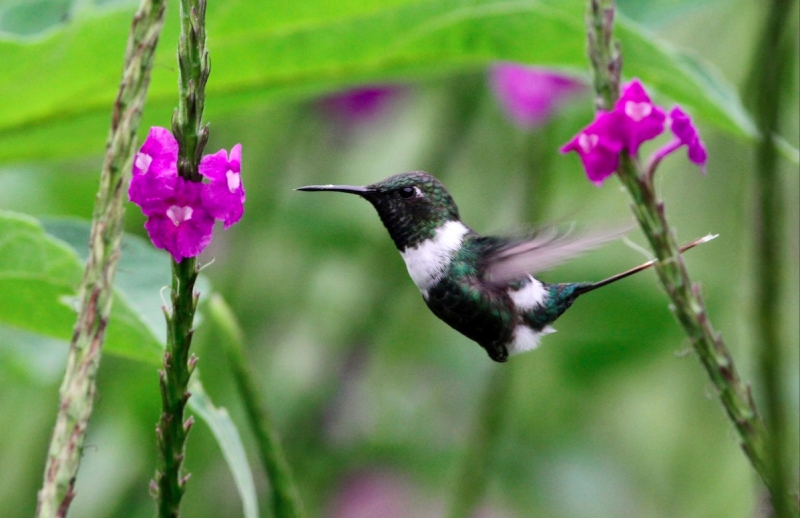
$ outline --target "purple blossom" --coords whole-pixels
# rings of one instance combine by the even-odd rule
[[[583,85],[578,81],[567,76],[541,69],[512,63],[497,63],[490,68],[490,82],[493,90],[500,103],[503,110],[514,123],[523,128],[527,129],[544,124],[558,107],[565,101],[583,90]]]
[[[224,228],[227,228],[241,219],[243,212],[243,204],[245,200],[245,192],[241,180],[241,144],[236,144],[231,150],[230,155],[223,149],[212,155],[207,155],[203,157],[199,165],[199,173],[211,181],[207,188],[202,191],[202,199],[204,207],[214,218],[224,221]]]
[[[625,149],[632,155],[636,154],[642,142],[655,138],[664,131],[664,124],[666,117],[663,109],[653,104],[644,88],[637,78],[623,87],[623,91],[615,106],[614,110],[622,115],[620,131],[624,139]]]
[[[178,143],[166,128],[152,127],[139,153],[134,157],[133,174],[129,191],[129,200],[140,206],[147,217],[145,227],[154,245],[169,252],[178,263],[184,258],[198,256],[211,241],[215,218],[224,221],[226,228],[235,223],[242,217],[245,194],[241,179],[241,144],[234,145],[229,157],[225,149],[202,158],[197,170],[211,183],[189,181],[179,176],[177,171]]]
[[[329,116],[345,124],[353,124],[371,119],[383,112],[392,99],[402,90],[398,87],[392,86],[369,86],[349,90],[329,95],[320,100],[319,105]]]
[[[133,166],[133,173],[129,189],[129,200],[140,206],[147,216],[162,201],[174,193],[177,175],[178,144],[170,131],[161,127],[152,127],[140,150],[135,156]]]
[[[587,175],[592,182],[599,186],[603,180],[615,172],[619,163],[619,154],[623,149],[632,155],[637,155],[640,145],[645,141],[653,139],[663,133],[667,118],[663,109],[653,104],[641,83],[635,79],[623,87],[622,94],[611,112],[598,111],[594,121],[569,142],[560,149],[563,154],[574,150],[581,156]],[[647,170],[648,177],[652,177],[656,168],[662,159],[680,147],[686,145],[689,159],[701,167],[704,174],[707,155],[705,147],[688,115],[677,106],[670,112],[668,121],[670,128],[675,135],[674,139],[654,152],[648,161]]]
[[[201,183],[190,181],[177,177],[174,195],[163,200],[160,205],[149,214],[145,226],[154,245],[158,248],[165,249],[172,255],[176,262],[180,262],[183,258],[198,256],[211,241],[214,222],[214,218],[207,212],[202,203],[201,192],[209,186]]]
[[[623,140],[620,134],[620,115],[616,112],[610,112],[598,111],[593,123],[588,126],[560,149],[563,154],[575,150],[581,158],[588,177],[595,185],[600,186],[604,180],[615,172],[619,164],[619,154],[623,147]]]
[[[676,106],[670,111],[670,127],[675,136],[682,144],[687,146],[687,152],[689,160],[701,167],[704,173],[707,160],[707,152],[704,144],[700,138],[698,133],[690,118],[680,107]]]

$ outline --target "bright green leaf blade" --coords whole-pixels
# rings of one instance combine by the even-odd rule
[[[208,29],[213,68],[208,88],[207,119],[259,105],[307,96],[359,83],[414,79],[461,70],[478,70],[496,60],[509,60],[543,65],[583,73],[588,69],[585,53],[584,4],[581,0],[528,0],[504,2],[484,0],[457,3],[446,0],[371,0],[339,2],[281,0],[265,4],[259,0],[234,0],[209,4]],[[25,45],[15,41],[0,42],[0,60],[4,65],[0,86],[0,161],[82,155],[102,149],[108,126],[108,111],[117,90],[120,72],[117,58],[123,53],[130,11],[87,14],[40,43]],[[753,137],[756,133],[734,90],[708,66],[675,50],[621,15],[616,28],[623,47],[626,76],[637,76],[649,86],[691,109],[693,115],[734,135]],[[156,58],[145,123],[167,125],[175,103],[177,73],[174,55],[177,38],[177,9],[171,8]],[[47,69],[47,80],[42,80],[42,70]]]
[[[21,215],[0,210],[0,294],[0,323],[38,332],[48,336],[69,336],[75,321],[75,312],[67,305],[81,276],[80,261],[66,245],[48,237],[35,219]]]
[[[76,313],[71,305],[75,300],[75,292],[83,273],[84,263],[70,245],[48,234],[38,221],[28,216],[0,210],[0,294],[0,323],[64,341],[70,341],[75,323]],[[112,312],[107,330],[105,349],[110,353],[155,364],[160,364],[163,347],[148,325],[142,320],[140,312],[131,306],[123,291],[115,290]],[[88,232],[83,242],[83,250],[88,242]]]
[[[115,281],[117,295],[124,298],[126,308],[135,314],[138,321],[145,326],[148,333],[155,337],[160,346],[158,351],[159,363],[166,339],[166,326],[162,308],[168,295],[167,291],[171,278],[171,265],[168,253],[154,248],[151,242],[134,235],[124,234],[122,242],[122,254],[119,260]],[[87,260],[90,229],[89,222],[75,218],[44,218],[42,223],[47,233],[68,244],[83,261]],[[201,320],[203,307],[202,303],[211,292],[211,285],[205,275],[199,275],[195,285],[195,290],[203,295],[201,299],[200,311],[195,318],[195,327]],[[117,318],[112,307],[112,319]]]
[[[208,425],[221,449],[224,457],[230,469],[242,500],[245,518],[258,518],[257,495],[253,478],[244,447],[236,425],[231,419],[226,409],[221,407],[216,407],[206,393],[199,379],[199,372],[195,371],[190,381],[189,388],[192,395],[189,399],[189,407]]]

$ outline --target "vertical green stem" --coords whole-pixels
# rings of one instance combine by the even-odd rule
[[[741,380],[729,351],[720,334],[715,331],[709,319],[699,286],[692,283],[678,249],[674,233],[666,218],[664,203],[657,198],[651,176],[646,174],[636,158],[623,154],[618,171],[619,177],[632,198],[632,209],[659,261],[655,267],[662,285],[672,302],[671,307],[718,392],[720,399],[740,438],[742,447],[754,468],[771,492],[773,499],[789,499],[778,492],[769,465],[766,447],[768,442],[765,426],[757,411],[749,386]],[[606,85],[619,83],[619,76],[615,79],[608,76],[620,73],[618,53],[612,50],[612,38],[614,9],[613,0],[589,0],[587,19],[589,52],[594,74],[599,108],[609,109],[617,99],[618,90],[609,90]]]
[[[196,360],[189,352],[193,333],[192,324],[198,298],[192,291],[197,275],[195,258],[187,258],[179,263],[172,261],[172,288],[171,293],[172,313],[166,315],[168,335],[162,370],[158,373],[162,398],[162,412],[157,428],[158,461],[155,479],[151,486],[157,497],[158,517],[179,517],[180,504],[189,475],[183,469],[186,437],[193,423],[193,419],[184,420],[185,408],[189,398],[188,385]]]
[[[209,304],[210,315],[225,335],[223,340],[239,391],[258,445],[262,464],[269,477],[272,493],[272,506],[275,518],[301,518],[305,516],[300,498],[289,466],[284,453],[277,428],[274,424],[259,391],[242,345],[242,333],[231,310],[220,296],[213,296]]]
[[[782,189],[778,172],[777,152],[771,137],[778,134],[781,105],[785,96],[787,69],[794,57],[794,47],[787,37],[791,12],[797,3],[790,0],[773,0],[770,5],[755,54],[751,72],[751,89],[748,93],[753,106],[756,120],[762,138],[757,146],[755,171],[757,216],[755,220],[755,242],[757,261],[754,273],[756,320],[759,337],[758,360],[765,405],[765,419],[769,433],[767,448],[770,473],[776,495],[786,495],[789,478],[786,450],[783,391],[785,380],[780,337],[781,319],[782,223],[784,216]],[[781,518],[791,515],[784,499],[776,496],[773,500],[775,516]]]
[[[195,258],[186,258],[179,262],[172,260],[171,312],[166,312],[168,338],[162,369],[159,374],[162,399],[162,413],[157,426],[158,459],[155,479],[151,485],[156,497],[158,513],[162,518],[179,516],[181,499],[189,476],[183,469],[186,436],[193,422],[191,418],[184,420],[185,407],[189,397],[188,383],[197,359],[189,354],[193,331],[192,326],[198,299],[194,286],[198,272]],[[179,102],[172,121],[173,132],[179,144],[178,172],[185,180],[200,181],[198,166],[208,135],[207,126],[202,126],[205,86],[209,76],[208,54],[205,48],[205,0],[181,0],[181,32],[178,50],[179,74]]]
[[[95,379],[98,368],[112,301],[113,280],[119,255],[124,216],[124,196],[136,145],[136,136],[149,84],[154,52],[162,29],[166,3],[162,0],[143,0],[134,15],[127,45],[120,89],[114,104],[111,124],[93,217],[90,239],[90,252],[79,293],[80,309],[70,346],[67,368],[60,390],[60,406],[49,449],[43,485],[38,497],[37,517],[65,517],[74,495],[74,486],[96,390]]]

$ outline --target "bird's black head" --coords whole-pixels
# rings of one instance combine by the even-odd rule
[[[395,175],[373,184],[362,187],[357,186],[333,185],[305,186],[298,189],[305,191],[332,191],[356,194],[368,200],[375,208],[397,247],[401,251],[414,246],[434,236],[436,229],[449,221],[459,220],[458,208],[445,187],[434,177],[424,172],[416,171]]]

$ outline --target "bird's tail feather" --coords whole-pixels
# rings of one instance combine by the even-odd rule
[[[589,292],[612,283],[649,268],[659,261],[655,259],[595,283],[589,284],[576,290],[576,295]],[[707,242],[717,237],[719,234],[710,234],[683,245],[679,248],[679,252],[682,253],[696,246]]]

